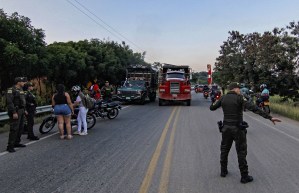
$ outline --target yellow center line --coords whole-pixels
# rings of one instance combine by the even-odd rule
[[[155,151],[153,155],[151,160],[144,178],[143,181],[139,190],[139,193],[147,193],[152,180],[153,175],[155,171],[157,164],[159,158],[161,153],[162,147],[164,143],[167,133],[168,130],[174,115],[176,110],[177,110],[177,107],[175,107],[172,111],[172,112],[164,128],[158,143]]]
[[[173,128],[171,132],[170,138],[167,150],[167,153],[164,162],[163,169],[160,182],[159,189],[158,193],[167,193],[169,181],[170,169],[172,158],[174,144],[174,140],[176,129],[178,118],[181,108],[180,106],[179,109],[176,114],[174,121]]]

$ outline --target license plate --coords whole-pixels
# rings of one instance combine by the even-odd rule
[[[130,100],[130,97],[126,97],[127,100]]]
[[[172,94],[173,97],[177,97],[177,94]]]
[[[268,105],[269,107],[270,103],[271,102],[264,102],[264,105]]]

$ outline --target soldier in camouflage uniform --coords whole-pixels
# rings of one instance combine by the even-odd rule
[[[20,143],[21,139],[22,130],[24,126],[24,119],[25,109],[26,105],[25,94],[22,88],[27,81],[27,77],[16,77],[15,80],[15,85],[7,90],[6,99],[8,111],[10,125],[10,129],[8,142],[7,151],[11,153],[15,151],[14,147],[26,147],[26,145]]]
[[[245,97],[240,94],[240,87],[238,83],[233,82],[227,87],[230,91],[209,107],[213,111],[222,106],[224,117],[222,131],[221,152],[220,160],[221,168],[221,177],[225,177],[228,173],[227,167],[228,157],[229,152],[232,145],[233,141],[235,141],[236,150],[238,155],[238,159],[241,176],[241,183],[247,183],[253,181],[253,177],[248,174],[248,167],[246,159],[247,153],[247,145],[246,134],[247,132],[246,127],[248,127],[247,123],[243,121],[243,109],[244,107],[253,112],[265,118],[271,120],[275,125],[275,122],[281,122],[281,120],[274,118],[268,114],[261,110],[254,104],[247,101]]]

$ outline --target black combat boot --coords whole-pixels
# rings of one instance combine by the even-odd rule
[[[19,143],[18,143],[13,146],[15,147],[22,147],[20,148],[26,147],[26,145]]]
[[[7,149],[6,149],[9,153],[13,153],[17,151],[12,147],[7,147]]]
[[[223,177],[227,177],[225,176],[229,173],[228,172],[227,168],[221,168],[221,171],[220,176]]]
[[[248,175],[242,175],[240,182],[244,184],[250,182],[254,181],[253,180],[253,177],[247,174]]]

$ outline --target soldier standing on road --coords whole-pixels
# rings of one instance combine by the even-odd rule
[[[25,87],[27,91],[25,92],[26,106],[27,116],[26,114],[27,119],[27,123],[28,135],[27,139],[32,140],[39,140],[39,138],[38,137],[34,135],[33,129],[34,123],[34,117],[36,109],[37,103],[36,104],[36,99],[35,95],[33,95],[32,91],[34,88],[34,87],[33,83],[29,82],[28,81],[25,85]]]
[[[24,125],[24,116],[26,103],[25,96],[23,89],[24,84],[28,81],[26,77],[16,77],[15,80],[15,85],[7,90],[6,98],[8,111],[10,125],[10,129],[8,142],[7,151],[11,153],[15,151],[14,147],[26,147],[26,145],[20,143],[21,139],[21,136]]]
[[[248,102],[240,93],[240,86],[237,82],[233,82],[229,84],[228,88],[230,91],[210,106],[210,110],[214,111],[220,107],[222,107],[224,115],[223,125],[221,130],[222,134],[221,149],[220,163],[221,165],[221,177],[225,177],[228,173],[227,167],[228,159],[228,155],[232,145],[233,141],[235,141],[236,151],[237,151],[239,167],[241,175],[241,183],[247,183],[253,181],[253,177],[248,174],[248,167],[246,159],[247,153],[247,145],[246,134],[247,132],[246,127],[248,127],[247,123],[243,121],[243,110],[244,106],[249,110],[265,118],[271,120],[275,125],[275,122],[282,122],[278,119],[273,117],[257,108],[255,104]]]
[[[108,81],[105,81],[105,85],[103,86],[101,90],[103,94],[103,100],[108,101],[106,102],[110,102],[112,99],[112,95],[114,91],[113,87],[111,86],[110,86]]]

